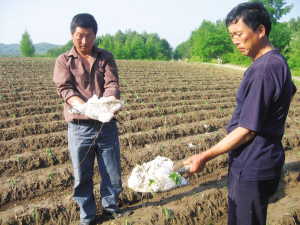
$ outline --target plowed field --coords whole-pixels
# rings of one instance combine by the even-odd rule
[[[133,215],[109,221],[99,218],[96,222],[100,224],[227,224],[227,155],[220,156],[208,163],[204,171],[187,178],[190,184],[167,192],[153,194],[137,193],[127,188],[127,181],[135,165],[150,161],[159,156],[168,157],[179,165],[187,157],[205,150],[215,144],[226,135],[226,126],[230,119],[235,107],[235,96],[243,75],[242,71],[206,65],[196,65],[171,62],[117,61],[120,76],[121,98],[126,104],[118,116],[119,135],[121,151],[123,189],[118,203],[122,210],[133,210]],[[79,224],[79,209],[72,197],[73,181],[73,171],[67,145],[67,125],[62,114],[63,102],[57,94],[52,79],[52,75],[55,59],[33,58],[0,58],[0,191],[0,224]],[[300,96],[298,91],[293,101],[288,115],[283,143],[286,153],[286,160],[278,192],[272,197],[268,210],[268,224],[299,224],[300,218],[300,150],[299,146]],[[100,215],[102,211],[99,190],[100,178],[95,161],[94,190]]]

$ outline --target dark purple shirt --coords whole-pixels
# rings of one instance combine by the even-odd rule
[[[255,181],[271,179],[280,176],[283,164],[285,159],[284,150],[281,142],[284,132],[284,127],[289,108],[292,95],[296,92],[296,88],[291,79],[290,71],[285,59],[276,49],[268,52],[257,59],[253,63],[246,71],[236,96],[236,108],[233,114],[232,118],[227,126],[227,132],[229,133],[238,127],[242,127],[257,132],[257,134],[254,139],[250,141],[229,153],[229,168],[236,177],[242,173],[244,180]]]

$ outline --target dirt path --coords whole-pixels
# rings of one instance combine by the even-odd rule
[[[236,65],[224,64],[220,64],[206,63],[202,63],[205,64],[212,65],[222,67],[230,68],[239,70],[244,71],[248,70],[247,69],[247,67],[238,66]],[[292,78],[297,81],[300,81],[300,77],[298,76],[296,76],[292,75]]]

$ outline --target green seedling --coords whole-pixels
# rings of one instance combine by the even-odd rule
[[[293,208],[292,206],[291,208],[291,204],[288,204],[287,210],[288,208],[290,210],[292,214],[296,214],[296,212]]]
[[[136,164],[136,166],[138,169],[142,168],[142,165]]]
[[[163,212],[168,220],[172,219],[171,218],[170,214],[172,213],[167,209],[168,208],[163,207]]]
[[[222,107],[220,106],[219,105],[219,109],[224,115],[224,111]]]
[[[16,181],[12,179],[9,181],[9,188],[11,188],[15,187]]]
[[[54,178],[52,173],[50,172],[49,173],[49,177],[52,184]]]
[[[184,114],[183,114],[180,112],[178,112],[177,115],[181,117],[183,119],[184,118]]]
[[[142,105],[147,108],[147,105],[143,102],[141,102]]]
[[[186,106],[186,105],[185,101],[181,100],[180,101],[184,109]]]
[[[23,163],[23,161],[21,157],[19,156],[17,156],[17,163],[18,165],[22,165]]]
[[[36,214],[35,209],[37,204],[36,203],[33,207],[32,216],[33,223],[34,222],[36,218]]]
[[[49,148],[51,147],[47,147],[46,149],[47,155],[48,156],[53,159],[54,159],[53,151]]]
[[[176,186],[179,182],[181,178],[180,174],[176,172],[174,172],[169,175],[169,176],[176,184]]]
[[[151,186],[153,183],[156,184],[156,181],[151,179],[149,179],[149,184],[148,185],[150,189],[152,195],[156,194],[155,193],[151,187]]]

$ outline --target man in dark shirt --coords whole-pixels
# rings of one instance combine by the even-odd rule
[[[264,6],[260,3],[248,2],[237,5],[227,16],[226,21],[232,41],[243,55],[251,57],[252,64],[245,73],[236,97],[236,108],[227,127],[228,135],[217,144],[205,152],[195,155],[183,162],[191,166],[190,174],[202,171],[206,162],[224,153],[229,153],[228,190],[228,201],[229,205],[228,216],[228,224],[254,224],[265,225],[269,198],[277,189],[285,156],[281,141],[284,133],[284,126],[292,97],[296,93],[296,88],[291,79],[290,71],[285,59],[271,44],[268,38],[271,28],[270,16]]]
[[[93,174],[95,157],[97,157],[99,171],[101,175],[101,182],[100,191],[103,210],[103,216],[107,218],[114,218],[124,216],[117,205],[118,198],[122,189],[121,176],[120,150],[118,136],[118,128],[115,120],[102,124],[101,122],[90,119],[82,115],[74,114],[68,112],[71,104],[77,101],[81,104],[85,103],[89,99],[96,94],[98,98],[107,97],[113,100],[120,98],[120,92],[118,82],[118,75],[116,63],[113,54],[103,49],[98,49],[94,44],[97,31],[97,24],[93,16],[89,14],[79,14],[73,17],[71,25],[71,35],[74,45],[72,49],[58,57],[55,64],[53,80],[57,87],[57,91],[66,103],[64,106],[64,113],[65,119],[68,123],[68,144],[74,171],[74,189],[73,196],[80,208],[80,225],[94,224],[96,217],[96,207],[95,198],[93,192]]]

